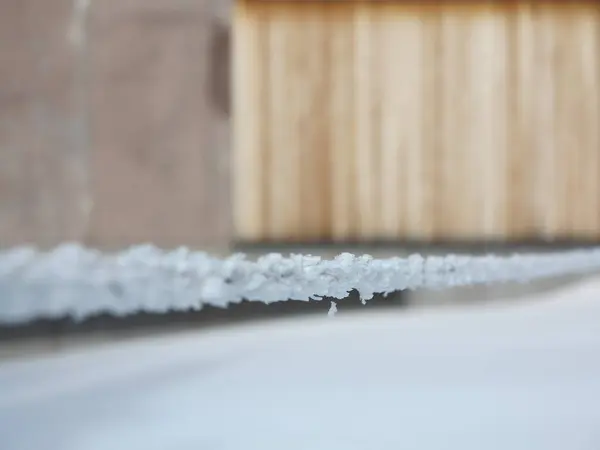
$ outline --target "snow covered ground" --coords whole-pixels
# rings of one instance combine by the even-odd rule
[[[191,449],[252,450],[454,449],[459,450],[598,450],[600,444],[600,280],[592,280],[517,302],[451,308],[373,313],[339,314],[334,319],[322,317],[280,321],[199,332],[189,332],[93,346],[18,360],[0,362],[0,440],[2,449],[119,450]]]
[[[148,312],[185,311],[209,305],[223,307],[246,300],[267,303],[288,299],[303,300],[322,298],[344,299],[351,290],[356,290],[365,302],[375,295],[420,288],[442,289],[509,282],[527,282],[566,276],[592,274],[600,272],[600,246],[568,251],[503,255],[426,255],[414,254],[407,257],[374,258],[369,255],[355,255],[343,253],[329,260],[309,255],[266,254],[253,261],[240,253],[223,259],[185,248],[166,251],[150,245],[135,246],[116,253],[105,253],[73,243],[66,243],[50,251],[21,247],[0,251],[0,324],[18,324],[41,318],[62,318],[66,316],[83,319],[102,313],[124,316],[143,311]]]

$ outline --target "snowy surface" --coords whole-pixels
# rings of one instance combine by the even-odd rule
[[[117,254],[106,254],[70,243],[45,254],[30,248],[19,248],[0,252],[0,323],[18,323],[37,318],[71,316],[81,318],[104,312],[121,315],[142,311],[160,312],[201,308],[205,304],[223,306],[246,299],[253,301],[269,302],[289,299],[302,300],[325,297],[343,299],[352,288],[358,290],[364,300],[372,298],[373,294],[420,288],[440,288],[511,281],[524,281],[561,275],[598,272],[600,268],[600,248],[550,254],[519,254],[507,257],[455,255],[435,257],[411,256],[407,258],[375,259],[369,256],[340,255],[331,261],[307,255],[292,255],[286,258],[278,254],[270,254],[251,262],[242,255],[221,259],[182,248],[171,252],[165,252],[151,246],[135,247]]]
[[[598,450],[600,441],[600,281],[593,280],[543,296],[506,304],[428,311],[340,314],[333,318],[315,318],[140,339],[126,343],[98,346],[34,358],[0,363],[0,437],[3,450],[189,450],[355,450],[441,449],[472,450]]]

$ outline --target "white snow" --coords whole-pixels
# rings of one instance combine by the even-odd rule
[[[330,317],[334,317],[337,313],[338,309],[337,308],[337,303],[333,301],[331,301],[330,304],[330,308],[328,311],[328,316]]]
[[[184,333],[88,348],[0,364],[0,446],[7,450],[182,450],[193,449],[238,450],[395,450],[399,449],[516,450],[598,450],[600,441],[600,281],[594,280],[552,293],[504,304],[425,311],[343,314],[334,319],[308,318],[203,332]]]
[[[523,281],[560,275],[597,272],[600,268],[600,248],[535,255],[515,255],[506,257],[455,255],[435,257],[411,256],[407,258],[375,259],[367,255],[357,257],[347,253],[330,260],[304,255],[292,255],[286,258],[278,254],[267,255],[255,261],[250,261],[240,254],[223,260],[183,248],[170,252],[164,252],[152,246],[135,247],[117,254],[105,254],[73,244],[67,244],[47,253],[28,248],[19,248],[0,252],[0,323],[18,323],[41,317],[60,317],[68,315],[81,319],[105,311],[119,316],[141,311],[187,310],[207,304],[223,306],[246,299],[253,301],[271,302],[289,299],[304,300],[323,297],[344,298],[350,290],[357,289],[364,301],[372,298],[373,294],[420,288],[436,288],[511,281]]]

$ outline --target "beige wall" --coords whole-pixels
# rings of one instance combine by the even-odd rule
[[[487,240],[600,239],[600,8],[592,3],[532,5],[526,2],[506,8],[493,1],[477,6],[406,6],[405,2],[321,2],[289,3],[246,0],[236,11],[238,69],[236,73],[235,220],[237,237],[247,240],[353,240],[476,241]]]
[[[46,246],[66,240],[78,240],[107,249],[147,241],[166,247],[188,245],[198,248],[222,248],[229,243],[230,226],[228,196],[229,120],[227,72],[230,0],[6,0],[0,15],[0,246],[31,242]]]

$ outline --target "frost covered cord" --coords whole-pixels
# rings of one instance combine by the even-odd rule
[[[226,306],[244,299],[268,303],[289,299],[302,300],[328,298],[341,299],[355,288],[364,300],[372,298],[375,293],[388,293],[405,289],[437,288],[512,281],[524,282],[535,279],[572,274],[597,272],[600,268],[600,248],[545,254],[516,254],[512,256],[466,256],[458,255],[377,259],[344,253],[331,260],[310,256],[269,254],[254,261],[246,260],[243,254],[223,259],[185,249],[166,252],[151,246],[138,246],[113,255],[69,244],[46,253],[30,248],[19,248],[0,252],[0,323],[18,323],[38,318],[52,318],[71,316],[79,320],[102,312],[121,316],[141,311],[160,312],[175,310],[199,309],[203,305]]]

